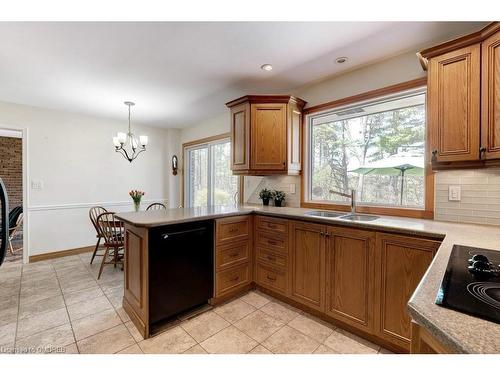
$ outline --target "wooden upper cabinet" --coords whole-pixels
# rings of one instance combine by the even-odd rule
[[[419,53],[422,65],[428,72],[428,116],[429,156],[434,169],[472,166],[477,167],[499,164],[491,159],[500,159],[500,22],[493,22],[481,30],[427,49]]]
[[[232,139],[231,148],[231,167],[233,171],[244,170],[249,169],[250,162],[249,158],[250,152],[250,106],[247,102],[242,104],[238,105],[231,108],[231,141]]]
[[[291,224],[289,248],[290,256],[289,275],[290,279],[290,290],[291,298],[297,301],[320,311],[324,311],[325,263],[325,226],[321,225],[304,222],[292,222]]]
[[[428,90],[428,97],[429,125],[432,137],[431,150],[433,160],[440,162],[479,160],[480,136],[480,46],[476,44],[447,53],[431,59],[429,63]]]
[[[491,36],[482,43],[482,105],[481,134],[481,144],[484,149],[484,155],[485,159],[496,159],[500,158],[500,31]]]
[[[326,314],[357,328],[370,333],[374,333],[374,295],[375,275],[374,260],[375,232],[337,227],[328,227],[326,237]]]
[[[253,95],[240,98],[226,104],[231,110],[231,132],[232,148],[231,167],[234,174],[251,175],[290,174],[299,174],[301,169],[301,135],[302,109],[306,103],[300,99],[289,96],[278,95],[272,96],[258,96]]]
[[[287,148],[287,126],[286,121],[287,117],[286,110],[287,105],[280,103],[258,103],[256,104],[251,104],[251,166],[252,170],[269,170],[286,172]]]
[[[407,305],[410,298],[430,264],[440,244],[435,241],[404,236],[378,233],[376,250],[377,290],[379,294],[376,299],[378,305],[376,309],[376,325],[377,335],[409,351],[411,336],[411,319],[407,311]]]

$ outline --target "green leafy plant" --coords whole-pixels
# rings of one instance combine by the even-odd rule
[[[275,206],[280,207],[282,202],[286,199],[285,198],[286,194],[283,191],[275,190],[272,194],[274,200]]]
[[[265,188],[259,192],[259,198],[263,201],[263,205],[267,206],[268,204],[269,206],[269,200],[272,199],[273,196],[272,191],[269,190]]]
[[[259,192],[259,198],[263,200],[266,199],[270,199],[274,196],[273,195],[272,191],[267,189],[266,187]]]

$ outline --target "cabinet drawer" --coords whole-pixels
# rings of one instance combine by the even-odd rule
[[[248,263],[247,263],[240,266],[236,266],[226,270],[216,273],[216,296],[219,296],[223,294],[239,287],[247,284],[251,281],[250,272],[250,268]]]
[[[287,238],[281,235],[274,235],[270,233],[263,232],[257,231],[256,234],[256,245],[264,247],[278,251],[283,253],[287,253]]]
[[[249,239],[251,227],[250,222],[251,216],[238,216],[234,217],[220,219],[216,220],[216,234],[217,244],[223,244],[232,242],[237,241]]]
[[[235,265],[243,263],[248,262],[250,258],[250,245],[249,241],[245,241],[237,243],[218,247],[216,253],[216,262],[217,270],[222,269],[228,268]]]
[[[285,219],[280,219],[271,217],[261,216],[256,216],[256,225],[257,229],[269,231],[275,233],[288,234],[288,221]]]
[[[279,268],[275,267],[269,267],[257,261],[256,268],[256,280],[257,284],[273,289],[283,294],[286,294],[287,286],[287,276],[285,271]]]
[[[256,259],[261,262],[273,266],[277,266],[286,267],[287,263],[287,257],[282,254],[277,253],[261,247],[257,247],[256,250]]]

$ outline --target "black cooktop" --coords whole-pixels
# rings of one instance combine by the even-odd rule
[[[492,250],[477,248],[461,245],[454,245],[442,283],[437,295],[436,304],[452,309],[499,323],[500,323],[500,252]]]

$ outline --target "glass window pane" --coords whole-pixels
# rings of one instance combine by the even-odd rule
[[[208,201],[208,148],[201,148],[199,149],[189,150],[189,170],[190,206],[196,207],[201,206],[206,206]]]
[[[337,195],[334,191],[347,193],[352,189],[357,190],[357,202],[374,205],[412,207],[419,208],[424,207],[425,181],[424,165],[425,145],[425,93],[418,94],[357,107],[342,111],[324,114],[312,119],[311,126],[311,168],[309,196],[311,200],[345,202],[350,199]]]
[[[213,197],[212,201],[214,205],[227,205],[234,204],[234,198],[235,194],[238,190],[238,177],[233,175],[230,168],[230,142],[226,142],[224,143],[214,144],[212,147],[212,155],[213,173],[211,173],[213,186]]]

